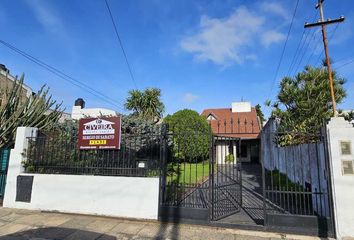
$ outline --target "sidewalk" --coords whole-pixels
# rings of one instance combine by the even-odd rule
[[[16,209],[0,208],[0,240],[20,240],[31,239],[35,240],[52,239],[59,239],[72,240],[76,239],[93,240],[136,239],[201,239],[205,240],[210,239],[243,239],[247,240],[280,239],[297,239],[301,240],[320,239],[318,238],[302,236],[239,230],[180,224],[166,224],[155,221],[147,221],[129,220],[104,217],[54,213],[47,213],[36,211],[20,210]]]

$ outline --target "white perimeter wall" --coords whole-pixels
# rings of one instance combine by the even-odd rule
[[[332,182],[334,205],[334,211],[336,223],[337,238],[342,239],[350,237],[354,239],[354,175],[343,175],[342,170],[342,160],[352,161],[354,166],[354,127],[342,118],[332,118],[327,127],[329,142]],[[340,141],[351,141],[351,155],[342,155],[341,152]]]
[[[81,175],[32,174],[24,174],[21,162],[26,157],[22,154],[27,147],[27,142],[25,136],[31,136],[37,129],[26,128],[22,127],[17,130],[15,149],[11,150],[8,174],[3,205],[4,207],[54,211],[87,214],[92,214],[123,217],[149,219],[158,219],[159,189],[159,178],[128,177],[93,176]],[[34,176],[31,201],[30,203],[20,202],[16,202],[16,188],[18,175]]]

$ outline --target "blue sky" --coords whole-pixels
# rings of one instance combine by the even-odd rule
[[[162,98],[166,106],[166,114],[185,108],[190,108],[200,112],[206,108],[231,107],[231,102],[243,100],[251,101],[252,105],[261,104],[267,114],[270,110],[263,106],[266,99],[274,99],[281,77],[287,74],[302,35],[304,44],[290,75],[307,63],[318,65],[323,47],[319,29],[309,29],[304,32],[303,25],[306,21],[311,22],[318,18],[317,11],[314,7],[316,1],[300,0],[298,8],[278,76],[274,81],[275,72],[288,31],[296,1],[286,0],[279,1],[215,0],[206,1],[170,0],[109,0],[110,5],[137,84],[138,88],[157,87],[162,90]],[[127,96],[127,91],[135,88],[114,32],[105,4],[104,0],[2,0],[0,12],[1,39],[45,62],[112,98],[121,106]],[[76,97],[84,97],[87,107],[107,107],[121,112],[121,109],[111,105],[54,75],[0,44],[0,62],[6,65],[14,76],[25,72],[25,83],[37,91],[43,83],[49,86],[54,98],[63,102],[69,113]],[[350,0],[325,0],[324,11],[326,17],[336,18],[343,14],[347,20],[338,26],[334,25],[328,27],[330,54],[336,68],[354,59],[354,2]],[[339,74],[347,79],[346,88],[349,96],[339,108],[354,109],[354,62],[338,69]]]

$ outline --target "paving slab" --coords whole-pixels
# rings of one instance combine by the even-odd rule
[[[60,227],[68,228],[72,228],[84,230],[89,224],[95,221],[96,220],[92,217],[82,216],[74,216],[70,218],[62,224],[61,223]]]
[[[5,236],[11,234],[12,234],[33,228],[34,227],[32,227],[28,225],[13,223],[9,223],[0,227],[0,236]]]
[[[145,224],[146,223],[136,224],[132,224],[128,222],[124,222],[120,223],[112,229],[111,228],[110,233],[121,233],[131,235],[136,235],[144,228]]]
[[[100,219],[95,221],[94,221],[90,223],[86,226],[86,230],[90,230],[102,233],[105,233],[111,230],[115,227],[121,222],[113,219]]]
[[[150,240],[169,239],[194,239],[209,240],[214,239],[237,240],[280,240],[284,239],[305,240],[319,240],[319,238],[314,237],[275,233],[256,231],[249,231],[237,229],[181,224],[163,223],[156,221],[149,221],[113,218],[109,217],[88,216],[82,215],[54,213],[13,209],[0,208],[0,240],[46,240],[57,239],[70,240],[74,239],[101,240],[132,239],[141,240],[146,239]]]
[[[25,215],[22,217],[18,218],[13,222],[24,224],[26,224],[38,226],[46,226],[55,227],[61,225],[70,220],[70,217],[67,217],[63,215],[52,214],[54,215],[47,214],[43,214],[37,213],[39,214]]]
[[[78,230],[66,237],[64,240],[75,240],[80,239],[91,240],[95,240],[99,238],[102,234],[102,233],[93,232],[89,231]]]
[[[47,239],[64,239],[78,230],[74,229],[67,228],[53,227],[42,227],[44,228],[39,228],[32,230],[26,231],[22,231],[21,236],[24,236],[30,238],[28,239],[34,238]]]

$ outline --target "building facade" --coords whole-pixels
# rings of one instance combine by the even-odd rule
[[[118,113],[113,110],[108,109],[104,108],[85,108],[85,102],[82,98],[78,98],[75,102],[75,103],[72,109],[71,116],[72,119],[78,120],[82,118],[94,117],[107,116],[118,116]]]
[[[7,69],[5,65],[1,64],[0,65],[0,106],[4,105],[7,101],[6,96],[6,91],[10,91],[13,87],[16,81],[19,81],[15,75],[15,77],[11,75],[9,70]],[[32,89],[26,85],[24,84],[23,83],[22,88],[23,88],[21,92],[21,99],[22,101],[28,98],[34,94]]]
[[[259,163],[260,159],[259,155],[260,147],[260,139],[259,135],[261,130],[261,125],[255,108],[251,106],[251,102],[234,102],[230,108],[205,109],[201,115],[206,117],[211,127],[214,136],[216,149],[215,150],[215,155],[217,163],[224,164],[226,159],[231,155],[242,162],[247,163]],[[235,140],[240,138],[240,141]]]

